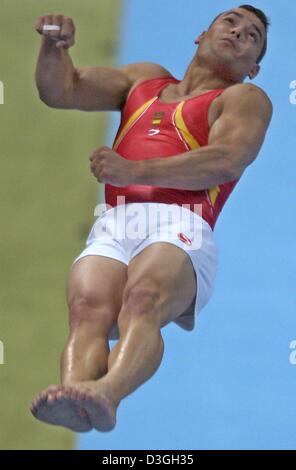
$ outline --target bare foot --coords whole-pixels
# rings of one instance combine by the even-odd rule
[[[84,382],[79,382],[65,388],[68,397],[75,406],[86,411],[91,426],[97,430],[103,432],[111,431],[116,426],[116,411],[119,403],[115,401],[109,390],[100,385],[100,381],[86,381]]]
[[[86,411],[78,406],[69,395],[67,387],[60,385],[50,386],[39,394],[32,402],[31,409],[32,414],[39,420],[53,425],[64,426],[75,432],[87,432],[91,430],[92,426],[90,422]]]

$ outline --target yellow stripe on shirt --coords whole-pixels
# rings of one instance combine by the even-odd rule
[[[151,105],[157,98],[158,97],[154,97],[147,102],[145,103],[139,108],[135,111],[124,126],[117,138],[113,146],[113,148],[115,151],[118,147],[124,136],[129,130],[135,122]]]
[[[199,143],[196,139],[190,132],[187,127],[182,114],[185,101],[182,101],[178,106],[176,110],[175,117],[175,121],[176,125],[182,136],[182,137],[187,144],[191,150],[201,147]],[[207,190],[212,206],[214,206],[216,202],[217,198],[221,191],[220,187],[218,186]]]

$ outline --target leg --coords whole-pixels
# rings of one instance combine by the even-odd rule
[[[188,255],[179,248],[171,244],[161,243],[155,243],[144,250],[130,263],[128,271],[128,281],[124,291],[123,303],[118,320],[120,335],[120,341],[110,353],[108,363],[108,373],[100,382],[110,384],[119,401],[125,396],[131,393],[138,387],[152,376],[159,366],[163,355],[164,346],[160,329],[177,318],[191,305],[196,293],[196,280],[194,270]]]
[[[124,264],[110,258],[98,256],[88,256],[80,260],[72,266],[67,285],[67,300],[69,308],[69,337],[61,358],[61,378],[63,386],[52,386],[40,394],[32,403],[32,412],[37,418],[52,424],[58,424],[66,426],[73,430],[81,432],[90,430],[91,426],[84,411],[77,405],[69,402],[69,397],[64,386],[80,381],[95,380],[107,373],[109,351],[108,336],[112,327],[116,322],[121,307],[123,291],[127,278],[127,268]]]
[[[109,355],[108,366],[108,373],[98,381],[80,383],[76,391],[94,427],[102,431],[112,429],[115,425],[116,409],[122,398],[131,393],[153,375],[160,365],[164,347],[160,329],[177,318],[191,305],[196,293],[196,280],[194,271],[188,255],[179,248],[171,244],[163,243],[156,243],[143,250],[130,264],[128,270],[128,281],[124,290],[122,307],[119,314],[118,323],[121,338]]]
[[[88,256],[75,263],[70,272],[67,288],[67,299],[69,311],[69,337],[61,358],[61,378],[62,384],[67,385],[78,381],[95,380],[107,373],[109,349],[108,337],[113,325],[116,324],[122,301],[123,290],[127,280],[127,266],[120,262],[107,257],[95,256]]]

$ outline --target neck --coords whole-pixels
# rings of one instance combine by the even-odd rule
[[[187,95],[196,91],[199,90],[199,91],[217,89],[224,89],[237,83],[237,81],[220,76],[219,75],[217,70],[213,70],[208,64],[201,63],[196,56],[189,66],[187,70],[183,79],[178,86],[180,90],[180,95]]]

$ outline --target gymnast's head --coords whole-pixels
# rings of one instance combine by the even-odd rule
[[[267,41],[268,29],[270,24],[268,19],[264,12],[250,5],[241,5],[241,6],[219,14],[211,23],[208,30],[199,35],[195,42],[199,46],[195,58],[198,64],[211,68],[222,78],[232,81],[235,83],[243,82],[246,77],[253,79],[257,76],[260,70],[260,63],[265,55],[267,50]]]

